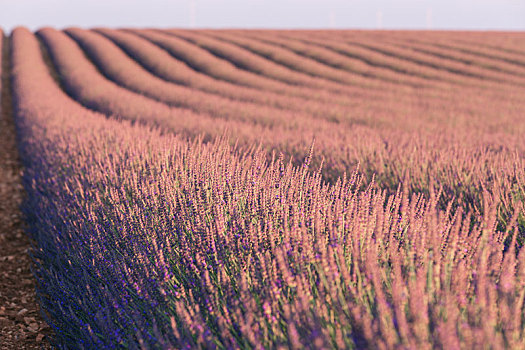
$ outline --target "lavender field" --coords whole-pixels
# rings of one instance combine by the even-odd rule
[[[45,320],[52,330],[51,344],[60,349],[480,349],[525,349],[525,142],[525,33],[513,32],[330,31],[316,30],[192,30],[43,28],[33,33],[19,26],[2,40],[9,53],[9,75],[25,198],[22,208],[27,233],[33,241],[31,252],[38,302]]]

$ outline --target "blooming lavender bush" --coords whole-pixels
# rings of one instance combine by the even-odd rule
[[[28,195],[24,207],[30,233],[36,243],[33,252],[40,301],[59,348],[427,348],[525,347],[523,308],[525,293],[525,253],[517,242],[518,198],[509,207],[508,221],[498,227],[502,194],[495,189],[478,189],[481,212],[469,211],[451,201],[439,204],[444,193],[426,185],[427,194],[415,192],[409,185],[399,185],[395,191],[382,190],[373,182],[368,183],[356,172],[329,183],[323,180],[322,168],[312,166],[313,149],[299,167],[280,156],[269,157],[264,148],[238,149],[228,144],[228,135],[205,142],[198,138],[192,141],[162,129],[115,119],[87,109],[64,93],[51,76],[41,54],[37,37],[20,27],[12,33],[13,88],[21,154],[25,166],[24,185]],[[173,118],[191,117],[171,111]],[[508,182],[500,181],[501,187],[508,190]],[[475,163],[469,158],[459,165]]]

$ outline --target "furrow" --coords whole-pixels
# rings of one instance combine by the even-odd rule
[[[260,105],[309,114],[321,118],[339,120],[346,115],[352,114],[355,109],[355,105],[350,108],[333,104],[329,106],[316,101],[274,93],[274,92],[245,87],[225,82],[195,71],[176,59],[161,48],[141,37],[124,32],[106,29],[96,30],[111,39],[117,44],[129,55],[149,71],[159,77],[168,81],[193,87],[200,90],[240,101],[256,103]],[[367,92],[363,91],[361,95],[355,96],[351,99],[356,102],[373,97],[374,91]]]
[[[462,64],[440,59],[428,54],[407,49],[397,47],[384,41],[380,43],[358,39],[349,39],[344,41],[349,44],[365,48],[374,51],[395,57],[402,60],[438,71],[445,72],[449,75],[462,77],[462,79],[467,79],[472,83],[477,82],[477,84],[483,83],[486,85],[494,85],[494,83],[501,83],[500,79],[484,75],[468,66]]]
[[[371,66],[360,60],[351,58],[322,47],[314,45],[311,43],[305,43],[295,39],[280,37],[279,32],[248,30],[227,31],[226,33],[233,33],[262,41],[267,44],[277,45],[281,48],[290,50],[299,55],[307,57],[334,68],[358,75],[364,78],[371,79],[373,83],[379,81],[385,84],[393,84],[390,88],[401,88],[404,86],[411,86],[420,88],[431,86],[423,80],[415,79],[403,75],[395,74],[388,70]],[[333,74],[329,74],[325,77],[330,78]],[[335,70],[335,74],[340,73]]]
[[[232,43],[226,42],[222,37],[219,39],[206,35],[205,32],[193,32],[185,30],[170,30],[166,32],[192,42],[202,47],[204,47],[218,57],[226,59],[242,69],[250,71],[257,74],[289,84],[305,87],[313,87],[328,92],[343,94],[343,95],[353,87],[360,87],[356,84],[347,86],[299,72],[287,66],[274,62],[270,59],[262,54],[253,52],[237,45],[233,45],[237,49],[232,50],[232,45],[227,45]]]
[[[479,75],[495,81],[506,82],[512,83],[518,85],[523,85],[523,76],[525,76],[525,71],[515,70],[510,70],[506,67],[495,64],[493,60],[488,60],[465,53],[460,53],[440,47],[422,42],[411,41],[408,44],[405,40],[393,43],[397,46],[436,57],[449,62],[456,62],[463,65],[471,71],[475,71]]]

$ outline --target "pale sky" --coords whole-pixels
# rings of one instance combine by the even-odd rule
[[[120,27],[180,27],[213,28],[331,28],[402,29],[476,29],[525,30],[525,0],[84,0],[0,0],[0,26],[7,31],[20,24],[34,29],[44,26],[51,26],[59,28],[70,26],[92,27],[97,26]]]

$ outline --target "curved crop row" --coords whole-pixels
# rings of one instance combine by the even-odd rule
[[[299,72],[316,77],[322,78],[344,84],[358,84],[364,88],[371,89],[399,88],[399,84],[395,84],[390,80],[378,81],[367,76],[354,73],[354,69],[346,70],[339,67],[333,67],[334,59],[338,65],[348,63],[349,58],[322,48],[309,47],[304,44],[276,38],[266,35],[268,33],[260,34],[249,31],[205,31],[205,33],[216,38],[232,43],[264,57],[272,61]],[[355,78],[356,75],[361,77],[361,81]],[[332,64],[324,62],[328,60]]]
[[[509,70],[519,69],[521,72],[525,67],[525,58],[521,55],[515,55],[503,52],[499,50],[492,50],[481,47],[476,46],[469,43],[465,43],[461,44],[455,43],[450,40],[444,40],[442,41],[438,41],[434,44],[439,47],[461,52],[477,56],[489,59],[499,63],[505,64],[505,67],[508,67]]]
[[[383,99],[387,103],[386,96],[372,93],[352,96],[350,108],[337,104],[322,103],[318,101],[307,100],[260,91],[257,93],[257,97],[249,96],[260,104],[272,105],[276,104],[277,110],[265,107],[258,107],[256,112],[252,106],[246,104],[242,105],[230,100],[218,99],[214,96],[208,97],[188,89],[180,89],[176,91],[168,86],[162,92],[164,96],[172,89],[176,95],[168,98],[166,96],[160,97],[155,93],[149,97],[164,99],[165,102],[172,102],[201,112],[235,117],[236,113],[248,117],[255,112],[263,118],[254,118],[263,122],[270,117],[284,121],[294,119],[289,115],[285,118],[278,117],[286,110],[294,111],[346,124],[360,114],[360,110],[369,110],[369,105],[362,106],[366,101],[374,98]],[[133,57],[148,70],[163,78],[177,79],[178,69],[169,65],[178,62],[161,49],[145,40],[127,33],[103,30],[103,33],[113,40],[125,51]],[[135,91],[144,92],[144,88],[151,87],[146,83],[142,84],[136,74],[131,78],[122,72],[121,62],[127,62],[131,60],[119,53],[110,54],[114,49],[106,44],[104,49],[99,49],[86,47],[88,52],[99,57],[96,60],[106,75],[111,76],[121,84]],[[218,90],[224,82],[211,79],[205,87],[209,90]],[[246,89],[234,85],[230,92],[238,97],[239,93],[244,94]],[[114,55],[118,55],[122,58],[117,66]],[[131,79],[137,80],[133,86],[128,84]],[[138,71],[128,64],[128,70]],[[304,117],[303,123],[310,123],[307,117]],[[114,66],[113,73],[109,73],[110,66]],[[394,97],[399,100],[398,93]],[[150,76],[143,79],[151,80]],[[84,39],[84,44],[89,46]],[[121,78],[115,77],[116,73]]]
[[[290,119],[282,121],[290,128],[270,128],[233,120],[220,119],[213,115],[197,114],[185,109],[174,108],[123,88],[105,79],[87,59],[74,41],[64,34],[48,28],[37,32],[46,44],[67,92],[73,96],[88,107],[108,115],[158,126],[170,131],[192,137],[203,134],[209,137],[217,137],[229,131],[233,132],[232,137],[233,141],[238,140],[242,146],[249,147],[255,143],[262,143],[267,149],[280,151],[297,159],[303,159],[316,134],[320,137],[316,151],[325,158],[332,174],[340,174],[354,167],[356,162],[353,158],[347,161],[348,147],[352,147],[350,139],[343,130],[335,130],[332,123],[317,121],[313,124],[305,123],[303,118],[292,118],[294,114],[289,114]],[[362,136],[352,134],[352,140],[362,140]],[[361,143],[360,148],[370,141]],[[334,149],[343,150],[336,153]]]
[[[311,35],[307,32],[299,31],[293,31],[290,33],[286,31],[234,31],[240,35],[258,38],[284,47],[291,46],[293,47],[298,44],[305,50],[310,48],[323,49],[320,43],[313,44],[311,40],[316,35]],[[435,100],[441,100],[444,106],[449,103],[447,93],[451,88],[455,88],[454,94],[463,93],[464,89],[458,91],[456,86],[452,85],[448,82],[440,81],[433,81],[430,85],[429,81],[425,87],[432,87],[432,89],[421,89],[426,101]],[[356,37],[359,39],[370,37],[370,41],[380,43],[384,41],[391,42],[394,35],[385,36],[380,33],[378,34],[374,32],[368,33],[367,31],[366,35],[361,33]],[[509,98],[508,94],[514,94],[516,87],[510,87],[502,90],[500,86],[496,86],[494,90],[502,95],[505,99]],[[399,97],[406,101],[407,95],[414,95],[412,90],[399,88]],[[373,51],[369,51],[364,54],[365,60],[375,56]],[[294,35],[300,35],[300,33],[308,37],[303,40],[296,39]],[[469,89],[477,90],[476,94],[483,91],[472,85]],[[515,101],[522,103],[524,99],[511,97]],[[519,79],[513,79],[517,83],[522,83],[523,81]],[[348,32],[345,32],[347,39],[355,36],[348,35]],[[324,52],[326,56],[331,51],[326,49],[328,52]],[[279,39],[283,34],[286,39]],[[501,79],[508,78],[505,74]],[[425,80],[417,78],[423,82]],[[335,51],[331,53],[337,54]],[[226,31],[231,33],[231,30]]]
[[[440,68],[438,62],[432,65],[428,64],[423,60],[412,57],[407,57],[394,51],[390,50],[381,49],[381,45],[374,46],[371,40],[365,40],[363,45],[344,41],[340,38],[319,34],[314,37],[303,38],[303,40],[311,41],[315,41],[316,44],[325,46],[335,50],[340,53],[366,60],[373,64],[406,74],[413,75],[432,80],[442,81],[465,86],[471,86],[479,84],[479,80],[466,76],[461,76]],[[362,37],[354,40],[362,40]]]
[[[219,58],[202,48],[187,41],[159,31],[147,30],[134,30],[128,29],[129,32],[143,37],[158,45],[166,50],[172,55],[189,65],[196,70],[207,74],[215,78],[227,81],[236,84],[269,91],[303,97],[312,97],[313,93],[312,89],[298,87],[286,84],[276,80],[263,77],[245,70],[240,69],[226,59]],[[322,96],[328,94],[318,93]]]
[[[199,35],[202,31],[197,32],[181,31],[177,31],[178,35],[184,35],[186,39],[217,55],[226,59],[230,60],[240,66],[246,65],[247,69],[266,74],[270,76],[277,73],[280,66],[273,63],[247,50],[224,41],[219,40],[210,36]],[[392,95],[396,101],[407,99],[407,94],[402,94],[403,89],[393,89],[385,86],[377,93],[383,93],[383,96],[376,97],[381,100],[385,98],[389,98],[388,94]],[[155,39],[152,38],[152,34],[144,31],[133,31],[136,33],[142,35],[151,40],[159,40],[160,36],[163,45],[170,40],[165,37],[161,34],[156,34]],[[323,102],[327,102],[331,100],[336,103],[348,104],[348,100],[354,105],[356,99],[349,99],[352,97],[338,97],[335,102],[333,97],[328,96],[328,99],[322,98]],[[168,49],[177,51],[184,41],[178,40],[172,36],[171,40],[175,40],[171,42],[172,47]],[[435,95],[442,93],[434,90],[430,94],[423,89],[421,93],[435,100]],[[388,110],[395,111],[395,109],[389,107]],[[361,88],[360,91],[367,90]],[[445,108],[450,105],[445,104]],[[215,74],[211,71],[210,74]],[[409,98],[413,97],[412,94]],[[180,42],[181,44],[175,44]],[[322,92],[322,90],[317,91]]]
[[[269,91],[240,86],[210,77],[192,70],[162,49],[142,37],[125,32],[107,29],[98,29],[97,31],[111,39],[146,69],[165,80],[193,87],[202,90],[237,100],[242,100],[270,106],[282,109],[293,110],[313,115],[317,117],[340,120],[345,115],[354,115],[357,108],[356,104],[363,100],[379,96],[374,91],[364,91],[360,94],[353,96],[352,102],[357,102],[349,108],[339,104],[318,101],[279,94]],[[178,50],[182,49],[177,45]]]
[[[497,85],[502,85],[497,82],[487,80],[483,80],[483,77],[468,73],[463,74],[461,68],[441,67],[441,60],[422,54],[415,53],[411,54],[394,45],[382,44],[376,43],[382,39],[376,35],[366,39],[359,37],[353,39],[347,38],[342,34],[338,37],[323,35],[323,33],[316,33],[316,35],[305,37],[303,33],[296,33],[308,42],[314,42],[319,45],[333,49],[338,52],[344,54],[364,60],[371,64],[390,69],[406,74],[413,75],[429,79],[447,82],[459,85],[471,87],[478,87]]]
[[[270,127],[296,119],[300,119],[306,124],[313,122],[307,115],[293,115],[293,112],[246,102],[236,101],[167,82],[150,73],[128,56],[112,42],[99,34],[80,29],[67,29],[66,33],[73,37],[95,63],[100,71],[107,77],[118,84],[135,92],[177,107],[187,108],[199,113],[230,120],[238,120],[258,124],[266,125]],[[59,36],[57,32],[56,41]]]
[[[233,120],[247,121],[273,127],[278,124],[295,127],[299,124],[310,125],[322,123],[320,118],[338,122],[344,125],[351,125],[355,122],[358,106],[346,109],[338,106],[324,106],[314,101],[305,101],[299,105],[294,99],[295,105],[288,105],[286,110],[223,98],[214,94],[209,94],[169,83],[151,74],[125,54],[107,39],[97,34],[77,29],[69,29],[65,31],[78,42],[95,62],[100,70],[108,77],[120,85],[151,98],[179,107],[187,108],[210,116]],[[169,57],[160,58],[158,63],[171,61]],[[312,119],[309,115],[314,115],[318,119]],[[265,94],[261,92],[260,96],[264,99]],[[318,125],[317,129],[323,129],[322,125]]]
[[[432,44],[438,47],[444,48],[492,60],[509,66],[515,69],[517,68],[522,70],[525,65],[525,59],[522,54],[508,52],[499,48],[494,49],[486,46],[487,45],[504,42],[504,38],[499,38],[495,33],[491,33],[492,35],[483,37],[483,42],[477,42],[474,40],[464,40],[469,37],[463,35],[459,36],[454,33],[441,32],[437,32],[432,35],[431,40]],[[395,37],[402,38],[410,38],[414,39],[414,37],[408,33],[396,33]],[[510,35],[510,33],[506,33],[506,35]]]
[[[476,132],[476,136],[467,138],[461,130],[470,130],[463,127],[456,131],[457,117],[453,120],[454,124],[448,127],[441,122],[432,127],[428,123],[422,124],[428,130],[419,134],[403,131],[399,120],[396,128],[371,128],[356,125],[346,128],[323,122],[303,123],[301,118],[288,121],[294,129],[277,127],[271,129],[249,124],[179,111],[114,85],[102,77],[83,55],[79,48],[63,34],[44,29],[40,34],[48,44],[60,72],[68,88],[90,107],[110,115],[118,115],[133,120],[141,120],[161,126],[165,129],[194,136],[202,133],[212,137],[223,133],[226,128],[232,131],[231,136],[245,146],[260,142],[265,148],[281,152],[298,160],[303,159],[309,144],[316,138],[317,162],[324,158],[324,174],[327,179],[334,179],[346,172],[352,171],[357,163],[361,162],[364,173],[370,177],[375,173],[381,186],[385,186],[393,192],[403,180],[411,190],[428,192],[434,187],[443,186],[447,199],[464,197],[468,199],[466,205],[480,207],[480,188],[493,186],[494,182],[503,184],[502,196],[511,197],[516,176],[514,172],[501,174],[495,170],[514,163],[512,150],[519,145],[519,135],[506,134],[501,139],[493,126],[489,135],[483,128]],[[446,129],[445,137],[429,137],[437,131]],[[514,115],[509,112],[506,118],[510,118]],[[513,200],[508,207],[513,208]]]
[[[391,88],[401,88],[404,86],[410,86],[422,88],[431,86],[428,81],[400,74],[383,68],[372,66],[361,60],[343,55],[323,47],[309,44],[296,39],[279,37],[277,33],[270,31],[240,31],[234,31],[240,35],[244,35],[262,40],[267,43],[279,45],[277,46],[291,50],[297,54],[311,58],[319,62],[335,68],[360,75],[367,78],[398,84]]]
[[[448,32],[441,32],[429,33],[426,41],[415,33],[401,32],[394,32],[387,35],[375,34],[369,33],[374,40],[381,43],[395,44],[396,46],[414,50],[443,61],[445,64],[450,63],[456,63],[463,64],[466,68],[488,76],[490,75],[489,79],[504,81],[509,80],[509,83],[522,84],[522,79],[520,80],[517,76],[524,74],[523,65],[516,62],[512,63],[493,56],[493,54],[504,53],[495,51],[487,55],[480,46],[476,49],[475,43],[468,43],[458,44],[454,39],[461,36]],[[486,37],[484,41],[489,43],[497,38],[496,34]]]
[[[380,91],[367,89],[353,90],[351,97],[322,96],[309,95],[309,99],[314,99],[328,104],[324,107],[330,110],[338,107],[335,105],[350,105],[352,109],[359,108],[359,104],[366,104],[367,108],[374,109],[384,107],[385,110],[395,113],[397,109],[387,104],[392,103],[399,105],[399,100],[408,100],[408,104],[415,104],[410,100],[418,99],[420,93],[428,100],[439,105],[439,109],[448,109],[455,104],[449,101],[445,101],[449,96],[442,96],[443,92],[420,90],[417,95],[401,93],[406,89],[393,89],[386,86]],[[212,76],[217,77],[217,74],[222,74],[220,69],[216,69],[224,60],[210,58],[208,52],[176,37],[149,30],[133,30],[132,32],[142,36],[164,48],[174,55],[188,62],[195,61],[199,64],[194,68],[205,71]],[[194,40],[200,40],[196,44],[222,57],[236,61],[240,60],[249,64],[256,62],[261,67],[270,62],[250,52],[234,45],[209,37],[200,36],[196,37],[193,32]],[[368,97],[372,90],[377,97],[373,99],[381,100],[382,104],[369,104],[370,99],[364,97],[363,92]],[[291,87],[283,93],[297,95],[295,91],[296,87]],[[469,104],[469,108],[476,107]],[[449,95],[455,97],[456,93]],[[323,90],[317,90],[320,94]],[[447,89],[442,91],[451,91]]]
[[[361,110],[360,104],[363,105],[363,114],[367,114],[366,110],[375,111],[370,115],[382,115],[384,110],[388,114],[397,113],[402,105],[401,101],[406,101],[405,105],[411,108],[424,98],[425,104],[430,104],[428,109],[433,110],[446,111],[453,109],[450,113],[457,114],[463,107],[469,109],[463,113],[485,114],[487,108],[492,109],[495,114],[501,113],[495,105],[488,106],[469,102],[478,95],[483,96],[482,101],[487,98],[486,94],[498,93],[499,90],[488,90],[472,89],[477,91],[464,90],[452,90],[449,88],[441,91],[433,90],[428,91],[424,89],[414,94],[403,94],[404,89],[388,89],[389,95],[385,94],[376,98],[382,103],[370,103],[371,99],[352,98],[348,97],[344,100],[357,110]],[[228,54],[228,57],[234,60],[239,59],[255,62],[257,56],[231,44],[208,37],[199,36],[199,44],[209,50],[219,50],[222,56]],[[513,90],[504,92],[504,101],[511,99],[517,103],[523,103],[518,90],[514,89]],[[421,114],[422,118],[428,111],[423,111],[420,113],[411,110],[411,114]],[[265,60],[261,61],[259,65],[263,65]],[[335,108],[335,106],[327,106],[327,108]],[[441,76],[437,71],[435,76]],[[499,97],[496,102],[502,101]],[[384,108],[378,111],[377,108]],[[196,33],[192,35],[196,38]],[[163,36],[159,34],[156,36]]]
[[[461,63],[465,68],[478,72],[480,76],[502,82],[507,82],[521,85],[524,81],[511,75],[520,75],[524,73],[519,67],[478,55],[448,50],[435,44],[442,41],[437,37],[430,40],[423,39],[420,34],[403,32],[398,34],[389,32],[385,34],[372,32],[353,36],[340,34],[348,41],[364,42],[382,45],[382,43],[391,44],[408,49],[425,51],[430,56],[434,55],[445,63],[449,62]],[[252,37],[287,48],[295,50],[299,53],[309,55],[314,58],[312,50],[326,50],[321,60],[327,60],[330,52],[334,55],[338,53],[322,46],[321,43],[313,44],[310,39],[316,35],[308,36],[301,32],[271,31],[235,31],[242,35]],[[427,85],[446,89],[449,83],[434,81],[431,85],[427,80]],[[341,54],[337,54],[342,57],[337,62],[343,62],[345,58],[365,63],[357,59]],[[368,60],[374,57],[374,53],[363,54],[363,59]],[[302,41],[297,38],[301,33],[306,37]],[[425,81],[424,79],[412,77],[417,82]],[[448,43],[451,41],[443,38],[442,43]],[[343,38],[336,43],[344,43]],[[410,80],[405,83],[410,85]]]
[[[481,50],[471,49],[463,45],[455,44],[445,38],[436,38],[431,42],[427,42],[416,36],[415,37],[405,35],[403,36],[389,38],[389,41],[406,47],[424,51],[435,55],[438,57],[442,57],[457,61],[468,65],[472,65],[485,70],[502,74],[513,76],[525,76],[525,67],[517,64],[502,60],[495,56]]]
[[[260,142],[268,148],[281,151],[288,155],[292,155],[299,159],[303,158],[315,135],[320,135],[317,151],[324,156],[332,171],[341,174],[356,163],[354,159],[346,162],[348,150],[352,145],[344,130],[336,130],[333,123],[318,121],[306,124],[302,117],[294,118],[294,114],[289,114],[289,119],[282,122],[289,128],[278,127],[270,128],[255,124],[223,119],[212,116],[197,114],[190,111],[171,107],[118,86],[104,78],[88,60],[75,42],[63,33],[50,29],[43,29],[38,32],[46,44],[64,85],[68,92],[88,107],[106,114],[157,125],[174,132],[194,136],[201,134],[213,137],[224,134],[226,129],[233,132],[232,137],[247,146]],[[354,140],[364,139],[353,134]],[[334,149],[343,150],[335,154]]]
[[[504,55],[509,54],[517,58],[521,61],[525,52],[523,49],[523,41],[525,38],[522,33],[510,31],[503,32],[493,31],[489,32],[463,31],[427,31],[423,35],[428,38],[429,42],[442,41],[451,45],[463,47],[469,49],[481,50],[487,53]],[[385,31],[384,34],[398,38],[404,38],[411,37],[419,32],[395,31]],[[365,34],[371,35],[375,35],[370,31]],[[344,33],[340,31],[339,35]]]
[[[280,108],[298,108],[309,101],[303,99],[283,96],[280,94],[269,92],[262,93],[260,89],[251,88],[246,86],[240,86],[232,83],[217,79],[192,69],[185,63],[177,59],[165,50],[142,37],[123,31],[104,28],[99,28],[94,31],[104,35],[113,41],[145,68],[156,75],[168,81],[237,100],[252,102],[273,106]]]
[[[453,42],[454,41],[459,43],[471,45],[475,45],[479,47],[483,47],[499,53],[509,54],[523,56],[525,53],[525,49],[522,47],[524,38],[520,33],[501,33],[498,37],[496,33],[497,39],[488,41],[486,39],[483,35],[475,35],[472,32],[468,40],[458,37],[454,38]]]
[[[293,48],[286,45],[277,45],[273,42],[269,44],[267,41],[261,39],[257,36],[250,35],[251,31],[244,31],[240,33],[236,31],[216,31],[206,30],[201,33],[223,40],[234,43],[259,55],[290,69],[316,78],[320,78],[346,85],[358,85],[364,88],[379,89],[390,86],[397,87],[389,81],[379,81],[356,73],[352,71],[348,71],[336,68],[317,59],[309,57],[303,50],[296,52]]]
[[[437,195],[426,199],[401,192],[389,197],[375,190],[357,191],[359,178],[342,179],[333,185],[324,184],[318,175],[308,173],[308,163],[297,169],[278,160],[267,164],[259,152],[236,156],[220,142],[211,144],[189,143],[141,126],[132,126],[83,109],[62,93],[51,77],[39,53],[38,41],[27,30],[16,29],[13,34],[13,88],[22,155],[26,170],[24,182],[28,196],[26,211],[30,214],[30,230],[38,244],[35,253],[40,298],[56,334],[56,345],[65,348],[217,347],[234,348],[303,348],[313,345],[319,348],[385,347],[442,348],[525,347],[523,296],[525,292],[525,251],[516,251],[512,233],[495,230],[495,202],[485,194],[485,216],[473,227],[458,214],[436,210]],[[511,238],[506,250],[504,239]]]
[[[480,76],[497,81],[518,84],[523,84],[523,76],[525,72],[517,70],[513,70],[509,71],[508,68],[495,65],[493,61],[488,60],[464,53],[458,53],[445,49],[426,44],[426,43],[413,42],[407,43],[405,41],[397,42],[397,41],[393,44],[410,50],[439,58],[448,62],[456,62],[469,68],[469,70],[478,72]]]
[[[195,136],[201,134],[206,134],[219,137],[229,126],[237,127],[235,121],[221,122],[221,120],[207,115],[198,114],[186,109],[172,107],[144,96],[125,89],[106,79],[97,71],[96,67],[87,60],[82,51],[74,41],[65,34],[49,28],[39,30],[38,34],[45,42],[50,55],[61,78],[61,82],[68,94],[89,108],[111,116],[163,127],[188,136]],[[239,131],[242,132],[243,128],[239,126]]]
[[[364,165],[362,170],[369,176],[376,175],[381,185],[386,186],[393,192],[402,180],[413,190],[427,191],[434,186],[444,186],[448,198],[467,197],[469,205],[480,206],[479,188],[492,186],[494,182],[505,184],[502,195],[512,199],[517,176],[513,173],[501,174],[495,170],[504,167],[507,162],[514,163],[512,149],[522,150],[519,144],[519,124],[513,124],[515,136],[504,131],[496,133],[498,129],[507,128],[514,115],[520,119],[519,110],[505,112],[506,120],[489,120],[487,115],[481,124],[486,129],[480,129],[474,138],[470,127],[458,129],[470,132],[468,136],[456,130],[459,121],[457,115],[450,121],[444,120],[426,132],[416,137],[411,133],[401,132],[402,128],[371,131],[363,127],[341,128],[335,130],[334,125],[321,123],[305,124],[297,120],[295,130],[258,128],[228,120],[222,121],[204,116],[185,117],[171,113],[169,109],[158,108],[157,104],[145,99],[140,108],[150,111],[148,115],[137,113],[133,107],[134,95],[121,89],[119,93],[127,96],[128,102],[123,102],[112,88],[89,102],[96,106],[104,105],[101,110],[108,114],[121,114],[132,119],[141,118],[146,121],[154,122],[168,129],[192,135],[203,133],[211,136],[220,134],[225,129],[234,130],[232,137],[238,139],[246,146],[258,141],[271,150],[281,151],[298,159],[302,159],[309,144],[315,137],[319,159],[325,158],[325,173],[328,179],[335,179],[344,172],[351,171],[358,162]],[[105,79],[88,82],[97,74],[92,66],[83,73],[87,76],[76,79],[77,89],[85,94],[98,84],[95,93],[100,93]],[[448,137],[442,138],[431,137],[434,129],[447,132]],[[63,60],[74,51],[73,46],[56,55]],[[79,73],[78,64],[69,61],[70,70]],[[465,125],[476,125],[476,119],[469,118]],[[451,129],[442,123],[453,123]],[[470,152],[472,156],[464,157],[465,152]],[[427,129],[431,125],[421,124]],[[511,205],[516,200],[510,200]]]
[[[233,62],[238,67],[269,78],[278,80],[288,84],[306,87],[311,87],[322,90],[342,94],[352,86],[347,83],[346,87],[345,85],[296,71],[286,66],[274,62],[257,54],[241,53],[237,50],[232,51],[231,48],[221,43],[217,43],[214,38],[205,35],[205,32],[193,32],[185,30],[166,30],[167,33],[182,38],[205,48],[214,54]],[[353,84],[359,87],[359,84]]]
[[[317,102],[326,104],[322,109],[329,111],[334,108],[344,107],[350,105],[350,109],[354,109],[357,103],[361,103],[370,97],[383,100],[391,95],[395,95],[395,100],[411,98],[405,94],[397,93],[396,89],[384,89],[380,91],[358,88],[352,88],[352,96],[340,96],[326,93],[325,91],[302,88],[274,81],[277,85],[281,84],[279,88],[258,85],[260,81],[268,81],[268,78],[234,67],[226,59],[233,56],[235,60],[242,59],[248,61],[258,60],[260,65],[269,63],[267,61],[247,51],[227,43],[221,42],[210,37],[208,38],[203,37],[199,39],[199,46],[162,32],[149,30],[127,30],[130,32],[149,40],[164,49],[172,55],[182,60],[197,70],[205,73],[215,78],[228,81],[238,85],[248,85],[257,88],[262,92],[275,92],[287,96],[300,96],[305,107],[314,111],[317,107],[307,107]],[[210,52],[225,58],[223,59],[213,56]]]
[[[28,195],[25,206],[30,232],[38,245],[32,253],[35,259],[38,294],[49,325],[55,330],[56,343],[64,348],[107,348],[109,344],[117,345],[128,344],[137,349],[139,339],[143,338],[150,343],[154,336],[153,324],[161,325],[165,315],[155,309],[159,303],[166,304],[160,293],[162,281],[151,282],[150,278],[165,273],[166,264],[151,263],[149,259],[157,260],[170,249],[160,232],[149,231],[150,237],[143,234],[146,222],[119,222],[124,211],[135,210],[134,214],[147,218],[147,213],[134,202],[130,202],[127,194],[132,193],[137,201],[146,198],[148,187],[144,181],[149,161],[186,148],[185,144],[176,139],[166,140],[157,132],[113,120],[107,120],[103,115],[86,110],[65,95],[55,83],[42,59],[38,42],[28,30],[17,28],[12,33],[13,88],[16,118],[22,159],[25,166],[24,185]],[[148,160],[147,149],[154,154]],[[151,246],[153,237],[157,245]]]
[[[293,33],[293,35],[283,34],[285,37],[298,38],[302,40],[306,43],[314,43],[323,47],[333,50],[338,53],[361,60],[372,66],[385,69],[390,69],[394,72],[400,73],[411,76],[415,76],[427,79],[444,80],[444,79],[434,72],[427,72],[428,70],[423,67],[414,65],[399,58],[377,52],[375,54],[371,54],[371,50],[361,47],[357,47],[357,49],[348,44],[335,39],[331,37],[326,38],[317,32],[311,35],[304,33]]]
[[[356,46],[334,39],[333,37],[327,38],[319,34],[311,36],[306,36],[301,33],[294,33],[293,38],[298,38],[306,42],[322,46],[353,58],[356,58],[364,61],[371,65],[390,70],[403,74],[430,80],[438,83],[443,82],[447,82],[460,85],[467,85],[463,78],[446,74],[444,75],[429,67],[418,65],[413,62],[407,61],[400,57],[383,52],[372,50],[368,47]]]
[[[436,186],[443,186],[446,198],[466,198],[463,205],[480,207],[480,188],[493,186],[493,182],[502,183],[501,197],[509,198],[508,211],[515,207],[511,189],[515,180],[509,180],[508,176],[516,176],[512,173],[501,174],[494,172],[513,160],[511,151],[484,151],[497,140],[496,134],[489,138],[481,132],[475,143],[457,143],[465,136],[451,131],[447,137],[427,139],[433,132],[420,134],[416,139],[412,134],[402,133],[399,129],[374,131],[362,127],[342,128],[335,129],[333,125],[318,123],[310,125],[297,124],[300,129],[268,129],[226,120],[220,125],[220,120],[198,115],[176,113],[168,108],[158,108],[157,102],[146,99],[140,102],[140,108],[150,112],[146,115],[135,112],[133,107],[138,95],[112,85],[99,75],[73,44],[60,47],[61,40],[50,46],[53,56],[57,57],[58,67],[63,79],[73,79],[65,86],[74,86],[75,91],[80,91],[92,107],[108,114],[120,114],[133,120],[137,119],[156,124],[173,131],[193,135],[204,133],[213,137],[226,128],[234,131],[232,136],[247,146],[260,141],[265,147],[302,159],[307,146],[316,138],[316,152],[325,159],[323,172],[328,179],[334,179],[342,174],[352,170],[357,162],[361,162],[363,171],[369,176],[375,173],[380,184],[393,192],[402,180],[410,190],[427,192]],[[508,134],[504,145],[510,145],[511,139]],[[72,55],[78,56],[75,60],[67,59]],[[52,36],[41,32],[42,36]],[[464,153],[472,153],[468,158]]]
[[[483,70],[477,69],[474,67],[431,55],[426,53],[418,52],[396,46],[384,41],[380,43],[374,42],[360,38],[345,40],[344,35],[338,38],[344,40],[348,45],[366,48],[389,56],[396,57],[406,62],[425,67],[429,69],[438,71],[446,76],[458,77],[473,84],[482,84],[496,86],[506,83],[501,78]],[[520,81],[517,85],[523,85]],[[509,83],[517,84],[512,82]]]

